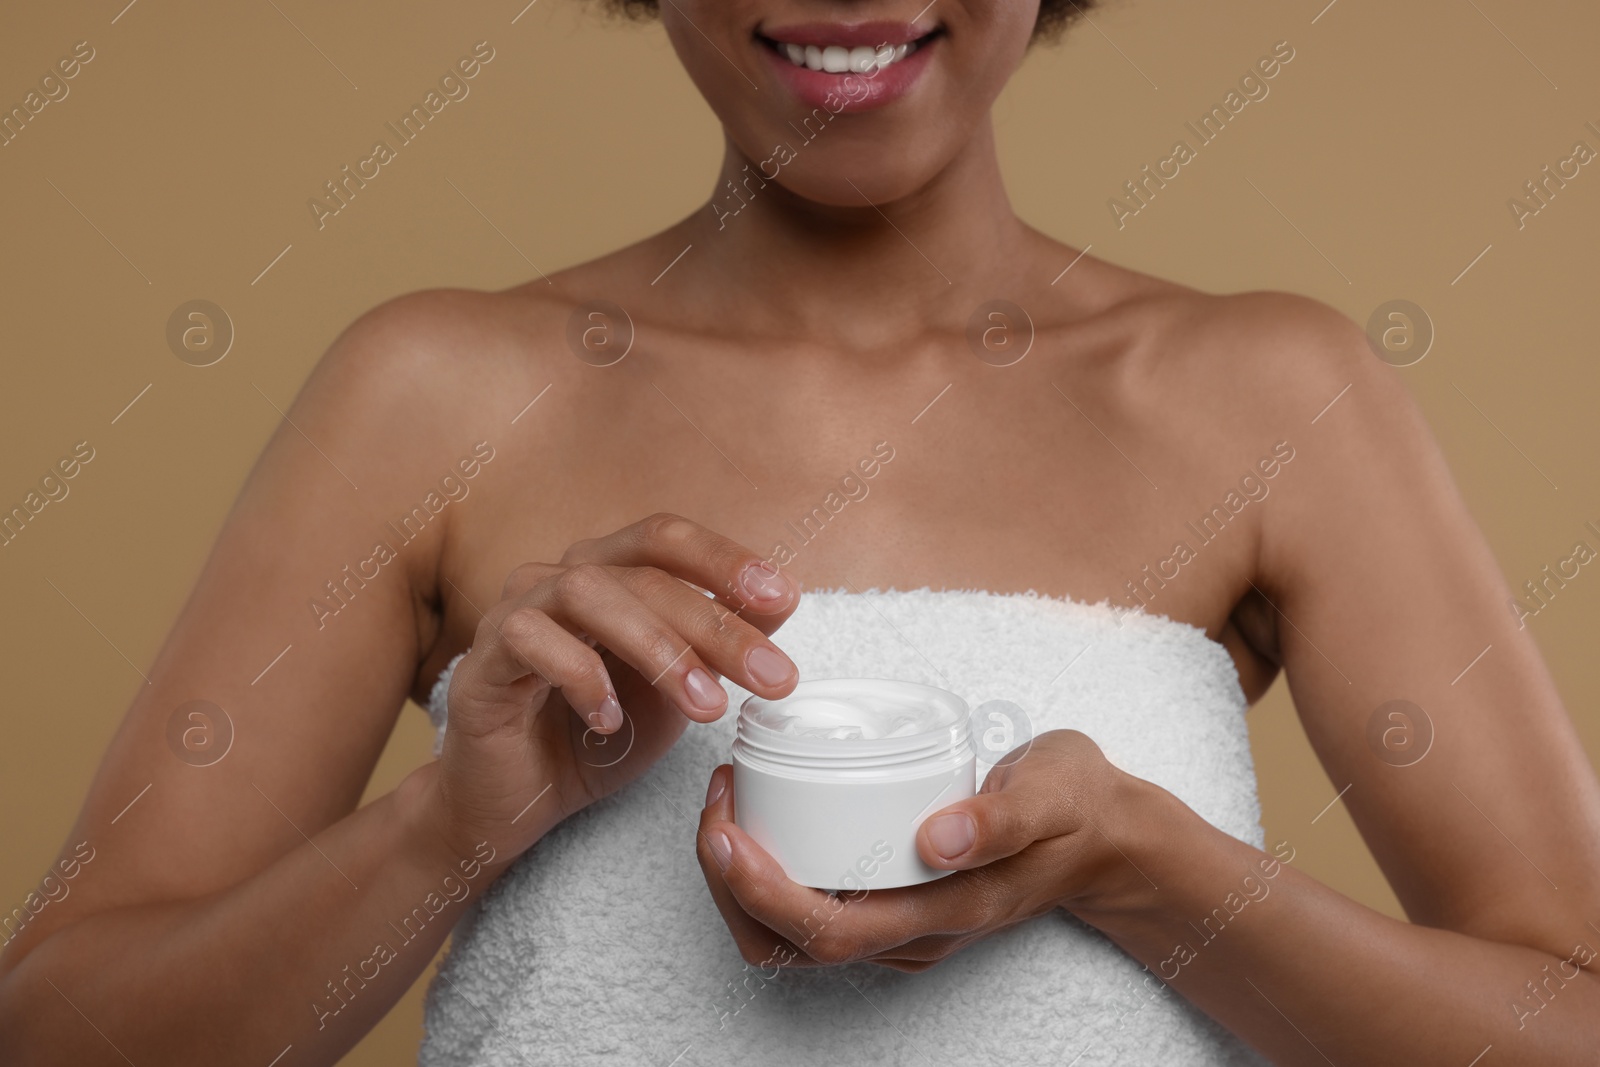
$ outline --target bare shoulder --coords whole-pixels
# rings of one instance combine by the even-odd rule
[[[1302,295],[1270,291],[1216,295],[1097,261],[1084,277],[1100,306],[1082,329],[1083,344],[1062,346],[1067,361],[1080,357],[1095,373],[1100,395],[1109,397],[1136,456],[1150,460],[1145,473],[1186,504],[1222,491],[1267,455],[1294,455],[1292,478],[1280,478],[1273,487],[1283,505],[1260,510],[1265,544],[1318,545],[1337,525],[1330,513],[1370,522],[1426,498],[1443,513],[1459,509],[1453,482],[1433,435],[1398,370],[1378,358],[1363,326],[1330,305]]]
[[[409,493],[419,465],[430,468],[482,440],[499,441],[520,413],[547,391],[566,400],[597,387],[597,376],[567,350],[566,333],[576,303],[555,287],[540,283],[499,292],[447,289],[417,291],[388,300],[360,316],[336,338],[304,384],[291,413],[297,424],[332,455],[351,454],[375,476]],[[537,422],[541,435],[561,433],[568,403],[542,405]],[[520,421],[519,432],[536,420]]]
[[[1173,325],[1193,337],[1192,355],[1218,384],[1238,393],[1241,400],[1275,408],[1286,403],[1315,405],[1305,416],[1313,419],[1335,395],[1326,390],[1359,389],[1366,393],[1404,391],[1393,371],[1374,356],[1362,328],[1339,310],[1312,298],[1283,292],[1259,291],[1223,296],[1195,295],[1181,302],[1185,309],[1173,314]]]
[[[1426,427],[1399,374],[1375,356],[1362,327],[1338,309],[1306,296],[1270,290],[1217,295],[1116,267],[1101,273],[1105,296],[1097,330],[1106,336],[1101,358],[1122,384],[1121,394],[1155,423],[1189,441],[1249,449],[1269,440],[1320,438],[1339,441],[1347,463],[1368,459],[1379,463],[1397,448],[1417,448],[1428,438]]]
[[[1256,400],[1274,407],[1298,399],[1315,400],[1330,383],[1393,379],[1367,346],[1363,329],[1341,312],[1313,298],[1285,292],[1261,291],[1217,295],[1128,269],[1097,262],[1095,279],[1103,326],[1125,343],[1116,345],[1123,372],[1154,384],[1170,381],[1190,395],[1228,401],[1233,410]]]
[[[1167,455],[1188,456],[1183,474],[1193,485],[1219,485],[1249,470],[1259,456],[1294,457],[1271,487],[1277,503],[1259,510],[1260,566],[1280,574],[1315,567],[1335,556],[1364,555],[1379,551],[1372,531],[1403,513],[1436,529],[1467,530],[1464,507],[1442,452],[1399,370],[1379,359],[1362,326],[1331,306],[1305,296],[1267,291],[1218,296],[1173,287],[1154,290],[1119,311],[1141,324],[1126,373],[1151,428]]]
[[[1187,313],[1174,316],[1174,327],[1194,339],[1188,355],[1195,363],[1191,386],[1217,410],[1228,411],[1242,434],[1269,431],[1304,443],[1309,459],[1301,471],[1332,489],[1335,482],[1372,486],[1379,480],[1398,486],[1416,477],[1438,481],[1445,471],[1430,430],[1398,370],[1379,359],[1362,326],[1334,307],[1308,297],[1280,292],[1262,291],[1219,297],[1199,297]]]
[[[426,414],[433,423],[450,423],[460,419],[486,419],[498,413],[485,408],[490,396],[511,404],[521,386],[570,370],[571,359],[561,359],[560,341],[569,304],[526,287],[498,293],[455,289],[424,290],[396,297],[366,312],[340,334],[308,382],[307,389],[332,393],[377,415]]]

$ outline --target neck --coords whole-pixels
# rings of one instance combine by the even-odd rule
[[[972,308],[1003,293],[1027,258],[1021,253],[1033,232],[1014,215],[1001,176],[991,127],[987,118],[968,146],[928,184],[908,195],[873,206],[864,190],[858,204],[828,205],[800,198],[783,187],[778,163],[750,159],[729,142],[715,191],[708,206],[687,220],[683,228],[700,257],[712,304],[736,303],[746,317],[754,306],[767,331],[868,348],[931,328],[961,331]],[[797,137],[794,158],[799,161],[807,148]]]

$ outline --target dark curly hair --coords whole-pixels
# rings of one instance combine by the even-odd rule
[[[1033,33],[1033,41],[1049,41],[1058,38],[1064,29],[1088,9],[1097,6],[1098,0],[1040,0],[1040,6]],[[658,0],[601,0],[602,5],[619,14],[636,19],[647,19],[656,15],[658,11]]]

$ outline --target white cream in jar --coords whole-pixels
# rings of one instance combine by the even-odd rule
[[[742,704],[733,749],[735,822],[776,859],[793,881],[820,889],[852,891],[920,884],[952,873],[925,865],[915,849],[916,832],[925,817],[976,792],[976,761],[968,736],[968,706],[961,697],[932,686],[882,679],[825,679],[800,682],[790,696],[774,701],[751,696]]]

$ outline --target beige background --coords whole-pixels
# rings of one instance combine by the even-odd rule
[[[5,326],[0,414],[0,504],[9,509],[76,441],[90,440],[98,456],[0,557],[7,715],[0,755],[0,903],[18,904],[55,854],[125,702],[173,619],[236,490],[279,417],[265,398],[284,407],[333,335],[368,306],[402,292],[428,286],[502,287],[629,242],[694,210],[711,188],[720,134],[655,26],[609,23],[573,0],[519,0],[465,5],[169,0],[98,0],[64,5],[13,5],[0,25],[0,104],[16,103],[76,41],[88,39],[97,55],[0,155],[0,308]],[[1428,309],[1438,333],[1430,355],[1400,372],[1423,405],[1513,588],[1565,556],[1600,510],[1595,454],[1593,320],[1600,163],[1588,165],[1520,232],[1505,202],[1580,139],[1600,149],[1599,13],[1576,0],[1529,5],[1500,0],[1154,2],[1111,0],[1061,45],[1035,53],[997,106],[1002,152],[1018,212],[1045,231],[1120,263],[1214,291],[1278,288],[1316,295],[1362,323],[1380,302],[1403,296]],[[1342,808],[1308,749],[1281,684],[1249,713],[1270,839],[1292,838],[1302,867],[1380,910],[1399,912]],[[305,202],[481,39],[497,50],[463,102],[454,103],[320,233]],[[1600,751],[1600,673],[1594,654],[1600,575],[1586,570],[1531,622],[1593,759]],[[1283,39],[1297,56],[1223,134],[1119,232],[1105,202]],[[222,305],[238,331],[228,357],[206,369],[180,363],[164,340],[168,314],[195,297]],[[347,1063],[405,1063],[419,1038],[421,981]],[[403,718],[370,789],[380,793],[427,756],[428,730],[415,708]]]

